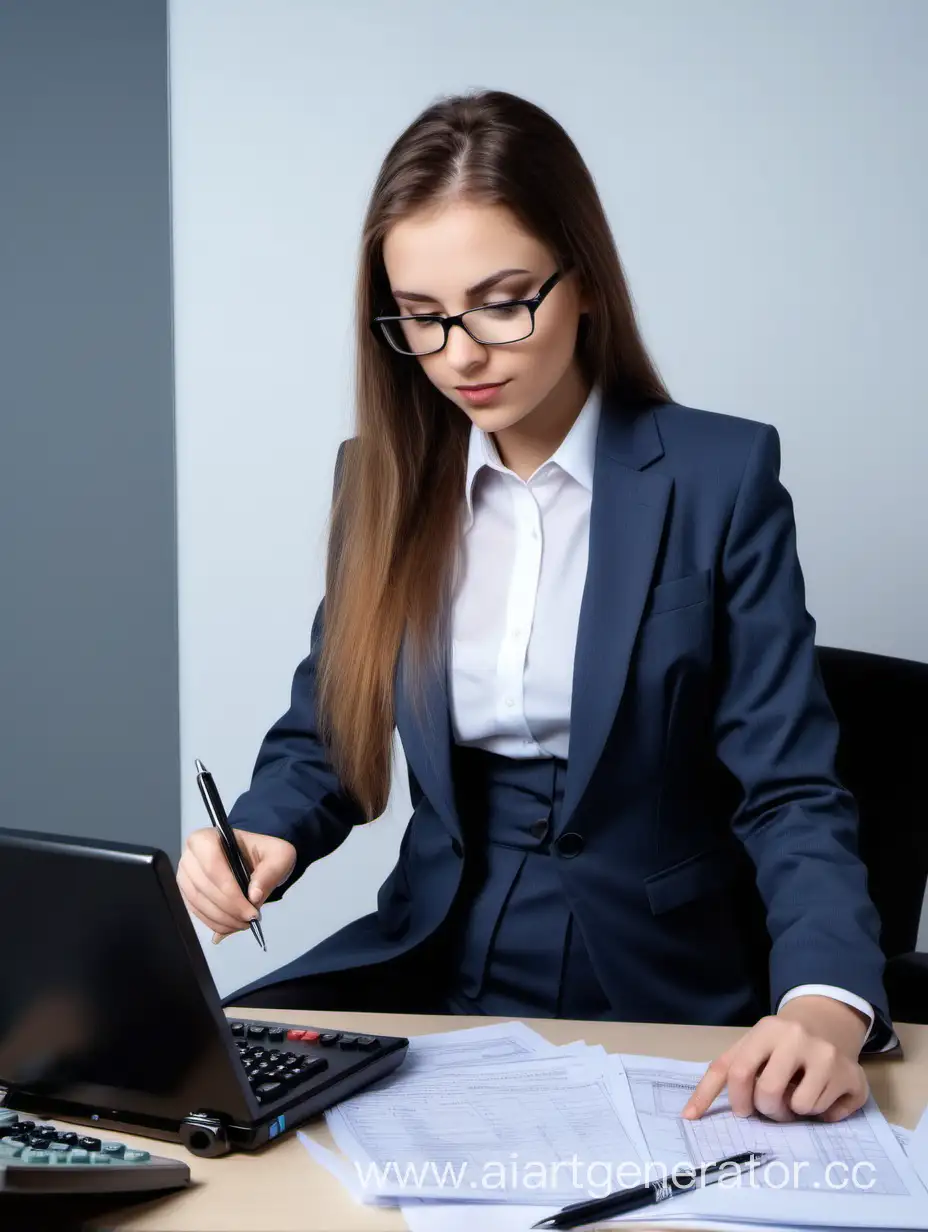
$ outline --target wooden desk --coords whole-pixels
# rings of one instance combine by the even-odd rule
[[[190,1165],[193,1180],[189,1189],[157,1199],[90,1199],[72,1204],[68,1229],[147,1229],[159,1232],[247,1232],[390,1232],[405,1229],[405,1222],[397,1209],[367,1207],[355,1202],[325,1169],[312,1162],[293,1132],[256,1153],[232,1154],[215,1160],[191,1157],[182,1146],[110,1133],[135,1146],[184,1159]],[[740,1036],[741,1029],[527,1019],[528,1024],[554,1043],[567,1043],[580,1038],[614,1051],[706,1062]],[[866,1068],[873,1094],[887,1119],[912,1129],[928,1101],[928,1027],[903,1024],[898,1029],[906,1060],[868,1060]],[[499,1021],[487,1018],[257,1011],[253,1009],[231,1016],[344,1028],[361,1032],[411,1036]],[[39,1213],[30,1199],[16,1212],[2,1207],[5,1226],[49,1229],[56,1225],[38,1217]],[[304,1132],[329,1147],[334,1145],[322,1118],[302,1127]]]

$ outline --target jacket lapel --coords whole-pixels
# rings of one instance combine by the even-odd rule
[[[672,484],[667,475],[643,470],[664,453],[652,411],[645,411],[633,419],[623,415],[617,405],[606,396],[603,402],[597,445],[590,522],[588,567],[578,626],[573,675],[569,753],[564,796],[558,830],[566,831],[596,769],[623,694],[640,622],[645,607],[662,538]]]
[[[451,759],[451,733],[447,673],[447,658],[443,655],[440,664],[425,669],[421,708],[417,708],[409,676],[412,658],[407,637],[404,637],[398,659],[394,691],[394,715],[407,761],[423,791],[435,808],[453,838],[460,838],[461,830],[455,803]]]

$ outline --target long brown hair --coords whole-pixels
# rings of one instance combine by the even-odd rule
[[[345,453],[331,518],[322,643],[317,668],[317,724],[340,782],[372,819],[385,811],[391,780],[394,681],[400,647],[407,636],[415,695],[427,662],[438,663],[441,628],[455,560],[466,465],[468,418],[429,382],[417,361],[395,353],[375,339],[369,323],[376,314],[395,311],[383,260],[383,240],[392,225],[422,207],[453,198],[507,206],[530,232],[547,245],[562,266],[576,269],[591,307],[578,333],[578,360],[588,381],[618,391],[629,408],[669,399],[641,338],[621,264],[594,182],[577,148],[562,127],[540,107],[504,91],[483,91],[441,99],[424,110],[396,140],[380,168],[364,221],[356,293],[356,436]]]

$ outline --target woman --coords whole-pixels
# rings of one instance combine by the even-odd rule
[[[309,657],[296,669],[290,710],[266,735],[250,788],[229,817],[254,868],[248,902],[233,882],[210,829],[191,834],[177,876],[190,910],[220,937],[238,929],[387,804],[394,724],[406,751],[414,813],[374,913],[349,925],[285,968],[231,996],[232,1005],[433,1010],[439,1012],[741,1024],[751,1028],[709,1068],[687,1111],[697,1117],[727,1083],[734,1111],[841,1118],[860,1107],[868,1092],[857,1054],[887,1023],[877,922],[856,850],[856,809],[833,773],[837,729],[818,675],[789,498],[779,482],[779,437],[770,425],[681,407],[671,401],[641,341],[614,242],[589,172],[563,128],[536,106],[502,92],[440,100],[406,129],[385,158],[365,220],[358,287],[356,436],[339,452],[325,599],[315,619]]]

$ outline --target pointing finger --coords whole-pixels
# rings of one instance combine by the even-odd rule
[[[710,1064],[694,1090],[681,1115],[688,1119],[697,1119],[705,1113],[725,1087],[728,1078],[729,1066],[729,1053],[724,1053]]]

